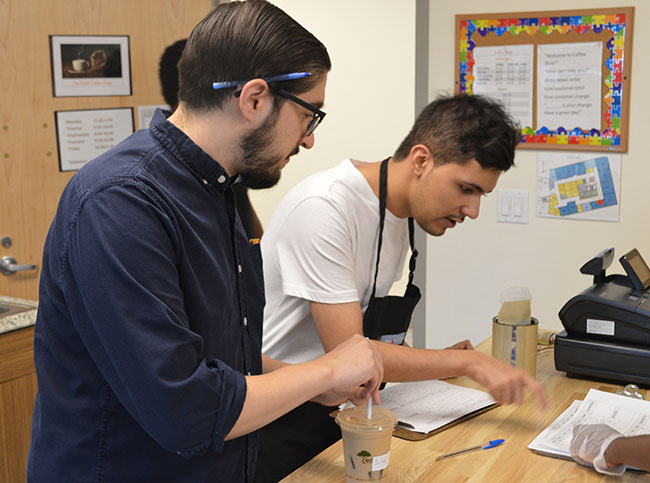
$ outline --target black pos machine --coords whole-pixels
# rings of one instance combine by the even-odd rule
[[[565,330],[556,336],[555,347],[555,366],[558,371],[565,371],[569,377],[583,377],[615,381],[625,384],[630,383],[650,387],[650,269],[636,249],[622,256],[619,260],[627,275],[606,275],[605,271],[611,264],[614,257],[614,248],[609,248],[584,264],[579,271],[584,274],[593,275],[593,285],[569,300],[558,313]]]

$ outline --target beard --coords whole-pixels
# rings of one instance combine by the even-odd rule
[[[274,139],[275,127],[279,114],[279,106],[275,106],[273,110],[261,126],[244,135],[240,143],[240,149],[241,157],[239,161],[240,168],[239,173],[243,184],[252,189],[266,189],[274,186],[280,181],[282,166],[282,162],[286,157],[270,148]],[[292,155],[297,153],[297,147]]]

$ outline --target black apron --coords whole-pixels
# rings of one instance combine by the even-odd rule
[[[411,256],[409,262],[409,271],[408,282],[404,296],[395,296],[375,297],[377,278],[379,267],[386,207],[387,177],[388,163],[389,157],[382,162],[380,169],[379,202],[379,210],[380,218],[376,266],[373,287],[368,306],[363,318],[363,332],[366,337],[384,342],[402,345],[412,317],[415,307],[420,299],[421,295],[419,288],[413,284],[414,273],[416,266],[417,251],[414,247],[414,225],[413,218],[408,218],[409,234],[409,240],[411,251]]]

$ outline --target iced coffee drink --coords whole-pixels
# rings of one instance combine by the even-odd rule
[[[381,479],[385,474],[389,461],[392,432],[397,422],[397,415],[389,410],[379,407],[373,408],[372,417],[367,419],[367,407],[354,407],[343,411],[338,414],[336,421],[341,429],[342,435],[346,474],[349,480],[364,481],[372,481]]]

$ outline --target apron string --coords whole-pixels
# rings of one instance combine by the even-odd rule
[[[382,245],[386,206],[387,190],[387,171],[390,157],[382,161],[380,168],[379,199],[379,211],[380,217],[378,243],[375,272],[372,292],[369,300],[375,299],[376,286],[380,260],[380,254]],[[416,266],[416,260],[418,253],[414,246],[414,225],[413,218],[409,217],[408,221],[409,235],[409,240],[411,251],[411,256],[409,262],[409,269],[408,284],[411,285],[414,277],[414,273]]]

